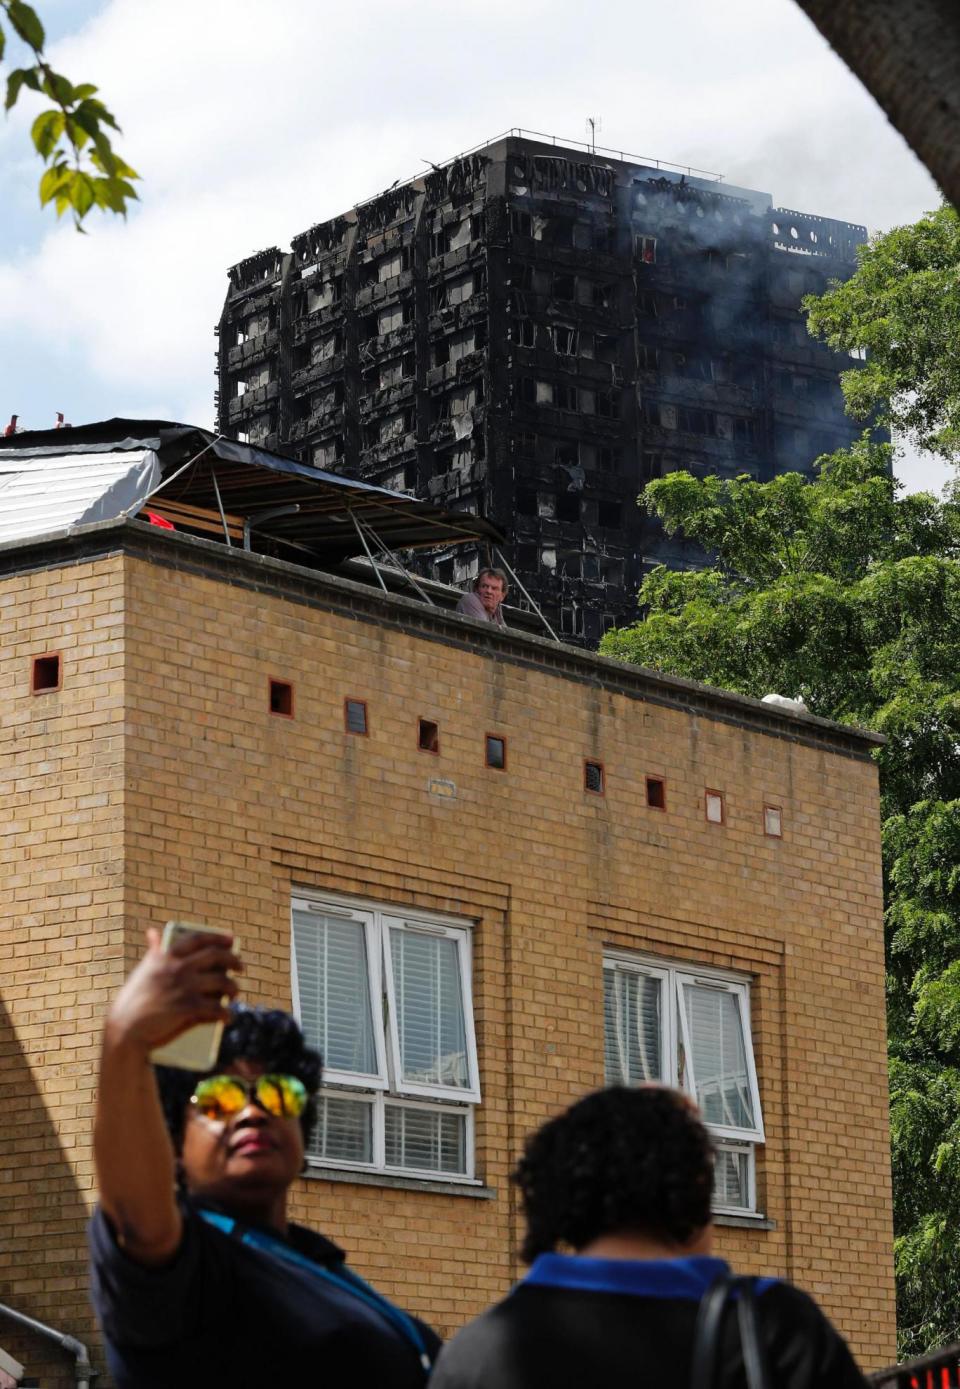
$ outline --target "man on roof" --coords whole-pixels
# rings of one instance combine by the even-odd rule
[[[507,595],[508,587],[506,575],[501,569],[485,568],[480,570],[473,584],[472,591],[463,595],[456,609],[457,613],[493,623],[502,628],[506,626],[502,611],[502,605]]]

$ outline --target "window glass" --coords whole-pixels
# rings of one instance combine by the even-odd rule
[[[756,1127],[747,1063],[739,995],[722,989],[684,983],[680,986],[685,1011],[686,1031],[696,1099],[706,1122],[730,1127],[751,1129]]]
[[[605,1000],[605,1061],[606,1083],[628,1085],[664,1080],[662,1048],[662,979],[626,969],[608,968],[604,972]]]
[[[313,901],[297,897],[291,905],[295,1011],[309,1043],[324,1053],[324,1077],[317,1122],[308,1144],[308,1158],[315,1163],[474,1180],[470,1105],[480,1100],[472,1005],[468,928],[450,923],[396,917],[371,904]]]
[[[436,937],[395,927],[390,929],[390,946],[402,1082],[464,1088],[469,1086],[463,1001],[461,990],[458,946],[455,939]]]
[[[695,1099],[712,1134],[717,1151],[715,1205],[720,1210],[755,1211],[755,1146],[764,1140],[749,1021],[749,986],[708,970],[692,974],[658,962],[613,952],[604,958],[604,1043],[606,1084],[634,1084],[657,1082],[679,1085]]]
[[[293,911],[293,937],[301,1015],[305,1032],[321,1052],[325,1069],[366,1076],[378,1076],[365,928],[363,921],[352,921],[313,912]]]
[[[387,1166],[450,1174],[463,1175],[466,1171],[466,1144],[467,1118],[464,1113],[386,1103],[385,1109],[385,1152]]]
[[[752,1204],[750,1189],[750,1176],[749,1149],[720,1143],[716,1150],[714,1201],[717,1206],[738,1209],[749,1208]]]
[[[319,1097],[318,1117],[309,1146],[309,1152],[315,1156],[335,1161],[368,1164],[373,1163],[373,1106],[369,1101],[352,1099],[326,1094]]]

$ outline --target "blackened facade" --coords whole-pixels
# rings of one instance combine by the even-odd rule
[[[508,560],[565,639],[594,645],[606,627],[636,617],[636,592],[646,567],[695,563],[698,555],[664,534],[635,504],[641,485],[674,469],[766,479],[788,470],[809,471],[816,456],[852,441],[858,429],[844,414],[838,374],[852,363],[807,336],[801,298],[851,274],[864,227],[772,207],[770,196],[721,182],[511,135],[296,236],[289,254],[273,248],[234,267],[219,330],[218,428],[313,463],[486,516],[509,535]],[[465,583],[487,556],[462,548],[417,562],[439,579]]]

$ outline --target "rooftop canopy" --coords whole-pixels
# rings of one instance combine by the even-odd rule
[[[114,419],[67,429],[25,432],[0,440],[0,542],[27,538],[92,522],[135,516],[146,509],[180,529],[233,544],[262,549],[268,536],[270,549],[282,557],[329,566],[381,546],[393,552],[479,540],[502,544],[500,531],[474,515],[445,510],[400,493],[320,470],[286,457],[191,426],[169,421]]]

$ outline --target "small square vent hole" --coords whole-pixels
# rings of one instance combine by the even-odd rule
[[[37,694],[59,690],[61,686],[61,658],[59,654],[50,654],[33,658],[32,664],[31,687],[32,693]]]

